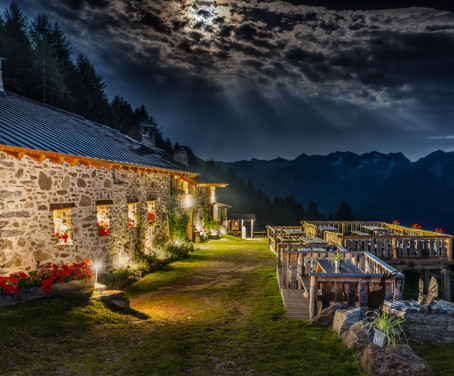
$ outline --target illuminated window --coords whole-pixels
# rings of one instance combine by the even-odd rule
[[[154,201],[147,201],[148,209],[148,217],[149,223],[154,223],[156,220],[156,202]]]
[[[135,203],[132,203],[128,204],[128,225],[130,228],[134,228],[137,227],[137,204]]]
[[[97,207],[97,220],[98,234],[101,236],[105,236],[109,234],[110,232],[110,205],[100,205],[98,206]]]
[[[71,227],[71,208],[66,208],[64,209],[57,209],[53,210],[53,221],[55,237],[55,241],[57,246],[72,245],[73,243]]]

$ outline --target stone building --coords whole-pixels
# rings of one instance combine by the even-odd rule
[[[165,241],[169,235],[167,213],[175,206],[184,206],[190,215],[188,233],[189,237],[203,225],[203,207],[213,204],[213,189],[195,182],[197,174],[188,170],[184,150],[179,149],[175,159],[155,147],[153,126],[144,124],[142,128],[142,144],[116,130],[75,115],[3,90],[0,71],[0,275],[33,269],[38,262],[70,263],[85,258],[102,261],[107,269],[125,266],[138,253],[153,245],[156,240]]]

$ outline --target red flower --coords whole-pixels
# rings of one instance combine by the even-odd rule
[[[400,222],[396,220],[395,219],[392,223],[396,225],[400,225]]]
[[[155,222],[156,218],[155,214],[151,212],[148,212],[148,218],[150,222]]]

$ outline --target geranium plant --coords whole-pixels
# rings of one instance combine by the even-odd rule
[[[441,228],[437,228],[436,227],[435,232],[442,234],[444,234],[444,232]]]
[[[70,240],[69,234],[69,230],[66,230],[66,231],[62,233],[56,232],[55,235],[55,240],[57,245],[68,244]]]
[[[396,220],[395,219],[392,223],[395,225],[400,225],[400,222]]]
[[[110,232],[110,230],[108,224],[104,223],[99,223],[99,222],[97,223],[98,227],[98,234],[101,236],[105,236],[109,234]]]
[[[135,219],[129,218],[128,227],[131,228],[135,227],[136,223]]]
[[[87,258],[84,262],[78,261],[71,265],[63,265],[59,266],[50,262],[42,265],[35,270],[30,272],[29,274],[21,273],[12,274],[7,277],[0,277],[0,294],[3,295],[19,293],[21,288],[41,287],[44,292],[49,292],[53,284],[58,283],[63,284],[75,280],[85,280],[89,279],[93,276],[93,272],[90,266],[92,261]]]
[[[415,223],[414,225],[413,223],[412,229],[421,229],[422,228],[421,225],[419,225]]]
[[[148,219],[150,223],[151,223],[155,222],[156,218],[155,214],[151,212],[148,212]]]

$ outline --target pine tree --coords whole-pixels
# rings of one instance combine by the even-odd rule
[[[5,89],[15,92],[22,95],[28,95],[30,88],[30,75],[32,70],[33,54],[30,42],[27,34],[28,22],[26,17],[18,7],[16,2],[12,2],[9,8],[4,12],[3,25],[1,28],[0,49],[0,56],[7,59],[3,64],[3,77]]]
[[[339,207],[336,213],[335,218],[336,221],[351,221],[354,219],[351,208],[347,203],[343,202],[342,202]]]
[[[320,220],[321,218],[318,208],[316,204],[313,200],[311,200],[308,205],[305,215],[306,219],[314,221],[315,220]]]

